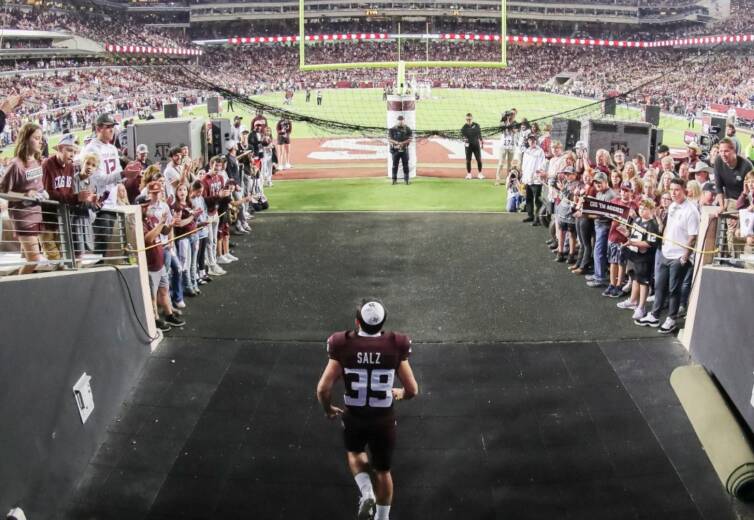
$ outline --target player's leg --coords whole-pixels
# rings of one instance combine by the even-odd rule
[[[358,507],[358,520],[365,520],[373,518],[375,505],[375,496],[370,474],[371,469],[366,452],[368,428],[357,419],[346,413],[342,419],[344,428],[343,433],[349,468],[360,491],[360,497]]]
[[[386,417],[375,427],[369,440],[369,445],[372,456],[372,465],[375,471],[375,476],[374,480],[376,500],[376,512],[375,519],[388,520],[393,497],[393,483],[391,473],[392,458],[396,442],[396,420],[392,417]]]
[[[290,157],[290,139],[289,137],[284,145],[284,151],[286,159],[285,163],[287,168],[289,169],[291,168]]]

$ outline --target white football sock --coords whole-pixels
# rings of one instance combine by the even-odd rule
[[[391,505],[376,505],[376,511],[375,520],[389,520],[389,516]]]
[[[357,485],[359,488],[362,496],[366,497],[369,496],[374,496],[372,484],[369,474],[365,472],[360,472],[354,476]]]

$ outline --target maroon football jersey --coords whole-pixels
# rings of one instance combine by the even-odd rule
[[[411,341],[407,336],[393,332],[385,332],[375,337],[360,336],[353,331],[335,333],[327,340],[328,357],[339,362],[342,366],[345,389],[344,402],[350,414],[362,416],[381,416],[392,412],[393,401],[392,390],[397,369],[402,361],[407,360],[411,352]]]

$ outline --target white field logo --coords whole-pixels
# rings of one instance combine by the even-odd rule
[[[325,161],[364,161],[387,160],[390,156],[387,139],[355,138],[328,139],[322,143],[319,150],[313,151],[306,156],[310,159]],[[442,147],[445,151],[447,160],[465,160],[465,147],[463,141],[441,138],[433,138],[427,143],[421,143],[426,145]],[[496,159],[495,148],[492,140],[487,140],[482,150],[482,159],[487,160]]]

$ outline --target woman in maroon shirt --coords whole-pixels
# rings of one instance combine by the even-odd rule
[[[43,172],[41,164],[41,154],[43,143],[42,129],[37,125],[32,123],[27,123],[21,128],[16,142],[15,155],[0,183],[0,192],[23,196],[32,199],[43,200],[47,198],[43,183]],[[10,217],[13,222],[16,236],[19,241],[26,263],[20,270],[20,274],[32,273],[40,259],[40,251],[38,237],[42,229],[42,211],[39,203],[28,200],[9,202]]]

